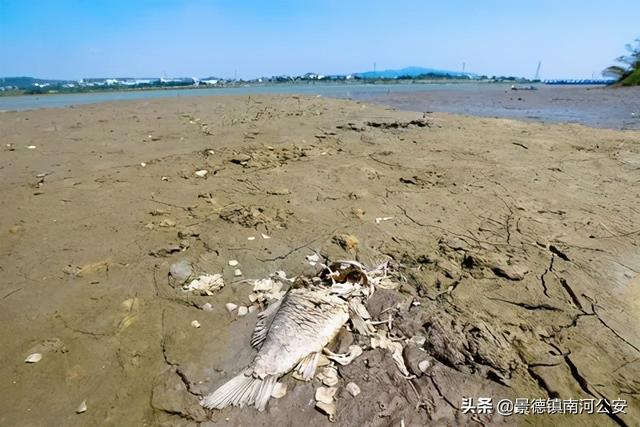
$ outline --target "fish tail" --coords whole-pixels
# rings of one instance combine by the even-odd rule
[[[262,379],[241,373],[227,382],[212,393],[204,397],[200,402],[201,406],[211,409],[223,409],[229,406],[238,406],[253,405],[260,411],[264,410],[276,384],[277,376],[268,376]]]

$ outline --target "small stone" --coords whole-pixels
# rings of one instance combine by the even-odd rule
[[[194,173],[197,177],[204,178],[208,173],[208,171],[206,170],[199,170]]]
[[[229,266],[237,266],[239,264],[237,260],[229,260],[228,262]]]
[[[320,259],[319,255],[317,254],[313,254],[305,257],[311,266],[315,266],[316,264]]]
[[[144,166],[145,168],[147,164],[145,162],[141,162],[140,165],[140,166],[144,168]]]
[[[351,211],[352,215],[356,218],[362,219],[365,215],[365,211],[363,209],[359,208],[353,208]]]
[[[239,306],[238,309],[238,316],[241,317],[242,317],[248,314],[248,308],[245,306]]]
[[[78,414],[79,414],[83,413],[87,411],[87,407],[86,400],[83,400],[79,406],[77,408],[75,412]]]
[[[271,237],[263,233],[261,233],[262,238],[266,240],[266,239],[270,239]]]
[[[258,306],[254,305],[252,305],[248,307],[248,312],[251,313],[252,313],[258,310]]]
[[[34,354],[30,354],[25,360],[25,363],[31,363],[29,364],[37,363],[43,358],[42,354],[38,353],[32,353]]]
[[[193,269],[190,263],[186,260],[182,260],[171,265],[170,268],[170,275],[176,280],[181,283],[182,283],[189,279],[193,274]]]
[[[169,179],[168,177],[164,176],[162,176],[161,179],[163,181],[168,181]]]
[[[232,163],[241,164],[239,165],[244,165],[249,161],[251,160],[251,156],[250,156],[246,154],[236,154],[231,160]]]
[[[169,228],[170,227],[174,227],[176,226],[176,222],[174,220],[168,219],[163,219],[158,225],[161,227]]]
[[[238,305],[237,305],[233,303],[226,303],[225,306],[228,312],[231,313],[238,308]]]
[[[256,239],[255,236],[249,236],[247,239],[247,240],[252,241]]]
[[[202,310],[207,311],[211,311],[213,310],[213,306],[209,303],[206,303],[201,306],[201,308]]]
[[[194,320],[191,322],[191,326],[195,328],[200,328],[201,326],[201,325],[198,320]]]
[[[342,234],[334,236],[333,241],[345,250],[354,251],[358,249],[359,240],[353,235]]]
[[[286,188],[276,188],[278,189],[273,189],[267,190],[267,194],[272,195],[287,195],[291,194],[290,190]]]
[[[430,362],[427,360],[422,360],[418,365],[419,368],[421,372],[426,373],[428,369],[430,366]]]
[[[235,277],[239,277],[243,275],[242,271],[239,269],[235,269],[234,271],[234,275]]]
[[[30,145],[26,147],[28,148],[26,149],[34,150],[32,149],[36,149],[36,146],[34,145]]]
[[[351,395],[355,397],[359,394],[361,393],[361,391],[358,385],[352,382],[351,382],[347,384],[345,388]]]
[[[419,364],[425,361],[426,353],[420,348],[414,345],[408,344],[403,350],[402,355],[406,366],[409,371],[413,374],[419,377],[424,373]]]

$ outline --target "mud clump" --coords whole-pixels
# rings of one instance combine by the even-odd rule
[[[287,220],[291,213],[278,209],[273,211],[264,207],[256,206],[231,206],[220,211],[219,216],[224,221],[242,226],[246,228],[256,228],[260,225],[276,228],[286,228]]]

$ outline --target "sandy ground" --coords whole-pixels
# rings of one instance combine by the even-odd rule
[[[343,389],[338,394],[337,425],[447,425],[548,424],[608,426],[640,424],[640,132],[408,112],[349,101],[291,97],[214,97],[122,103],[0,114],[0,308],[0,425],[329,425],[327,418],[312,408],[313,386],[286,378],[292,390],[260,414],[251,408],[206,413],[197,400],[250,363],[249,339],[256,313],[240,318],[226,312],[225,303],[247,304],[251,286],[236,279],[227,260],[237,259],[245,279],[262,278],[279,269],[295,275],[313,272],[304,257],[316,251],[332,258],[355,258],[370,263],[391,258],[404,279],[399,291],[378,291],[368,305],[374,318],[391,319],[406,336],[426,336],[424,348],[407,348],[404,356],[412,372],[418,360],[430,360],[428,373],[410,381],[401,378],[388,353],[371,349],[341,371],[341,386],[352,380],[363,390],[355,399]],[[460,414],[459,409],[464,396],[501,398],[626,399],[627,415],[523,415],[508,417]],[[213,296],[194,296],[173,288],[166,277],[171,263],[187,259],[204,271],[224,274],[227,285]],[[356,247],[342,247],[340,234],[356,236]],[[36,351],[44,356],[38,364],[26,364],[25,358]],[[195,170],[209,170],[205,179],[194,176]],[[88,411],[75,414],[84,399]]]

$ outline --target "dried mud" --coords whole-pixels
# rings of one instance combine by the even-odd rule
[[[199,406],[198,399],[247,366],[253,356],[249,341],[257,312],[240,318],[227,312],[225,303],[247,304],[251,286],[242,280],[263,278],[280,269],[293,276],[313,272],[305,257],[315,252],[333,259],[354,258],[369,264],[391,258],[403,280],[398,291],[378,290],[367,308],[376,320],[389,320],[406,336],[425,336],[425,343],[406,347],[404,357],[410,371],[420,376],[409,381],[401,377],[389,354],[379,349],[369,350],[341,371],[336,425],[498,425],[504,424],[637,425],[640,421],[640,211],[640,133],[565,125],[553,125],[400,111],[348,101],[276,96],[272,97],[222,97],[114,103],[73,108],[1,114],[0,201],[0,319],[1,425],[51,425],[329,425],[328,419],[313,408],[313,385],[289,379],[289,394],[271,402],[263,414],[250,408],[208,412]],[[503,398],[592,398],[627,399],[627,415],[473,416],[459,412],[463,396]],[[226,286],[210,297],[183,293],[168,280],[169,265],[186,258],[204,272],[224,274]],[[25,356],[37,351],[44,355],[38,364],[24,364]],[[354,381],[363,392],[354,398],[343,386]],[[230,259],[238,260],[244,276],[235,278]],[[422,358],[430,362],[426,375],[416,368]],[[74,410],[86,398],[87,411],[79,415]],[[348,336],[335,346],[348,347]],[[207,169],[204,179],[193,173]]]

